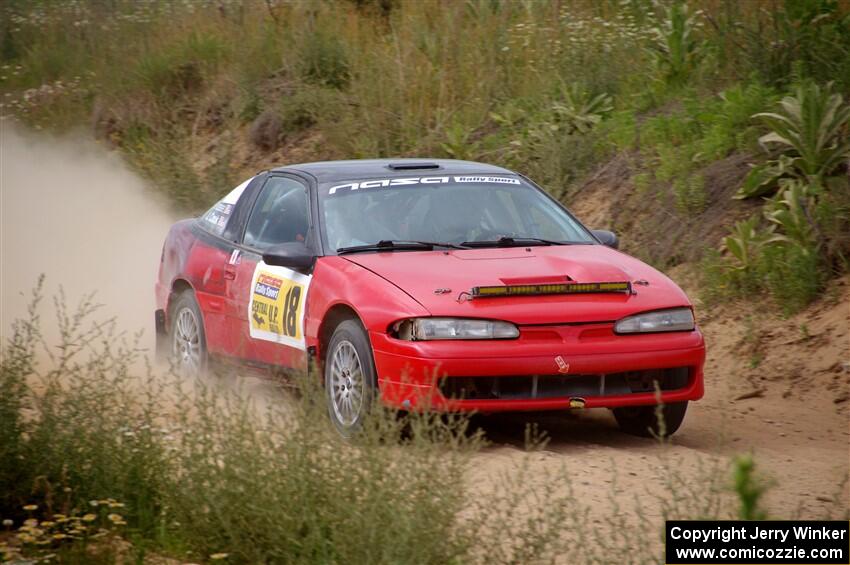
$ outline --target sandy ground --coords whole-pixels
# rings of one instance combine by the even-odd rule
[[[725,473],[733,456],[752,452],[762,475],[773,484],[765,500],[771,516],[814,518],[847,510],[850,431],[848,424],[850,364],[850,279],[839,280],[825,298],[804,312],[787,320],[765,310],[764,304],[740,304],[698,313],[708,345],[705,399],[691,404],[686,421],[669,446],[621,434],[607,411],[508,415],[477,418],[492,444],[477,456],[470,478],[472,488],[490,488],[499,475],[525,460],[525,427],[533,422],[551,438],[547,446],[530,456],[529,481],[542,483],[566,469],[578,499],[590,506],[596,519],[640,505],[647,518],[661,515],[668,488],[662,466],[672,466],[684,485],[698,486],[717,464]],[[40,273],[48,274],[48,295],[61,283],[72,302],[91,289],[130,334],[143,328],[150,344],[153,306],[153,286],[162,239],[173,217],[120,161],[95,144],[72,137],[59,140],[24,135],[6,126],[0,139],[0,206],[2,210],[0,334],[24,311],[24,297]],[[288,401],[287,392],[269,381],[247,376],[237,386],[262,404]]]
[[[480,455],[479,473],[492,475],[505,465],[522,457],[525,424],[535,422],[552,437],[546,449],[531,465],[550,471],[566,463],[578,498],[595,503],[602,514],[611,510],[616,502],[629,508],[636,492],[648,517],[658,512],[658,496],[663,497],[666,486],[658,466],[667,457],[684,480],[704,481],[705,471],[718,463],[724,471],[734,456],[752,453],[762,478],[771,486],[764,501],[771,517],[820,518],[850,508],[846,481],[850,464],[850,430],[848,426],[848,381],[850,377],[850,338],[847,331],[850,312],[850,287],[845,279],[840,296],[826,304],[820,304],[786,321],[774,316],[761,322],[755,331],[764,333],[759,346],[763,356],[758,367],[754,367],[749,342],[752,331],[739,307],[737,317],[721,322],[722,313],[702,326],[709,347],[706,368],[706,395],[702,401],[691,403],[685,422],[667,448],[652,440],[625,436],[618,431],[612,416],[604,411],[589,411],[578,414],[513,415],[488,418],[484,426],[495,445]],[[809,337],[803,337],[799,328],[805,322]],[[616,498],[609,495],[616,476]],[[742,306],[755,314],[755,307]]]

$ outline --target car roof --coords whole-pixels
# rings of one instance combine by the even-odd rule
[[[272,172],[298,171],[310,174],[320,183],[381,177],[391,178],[397,176],[435,175],[452,174],[516,174],[515,172],[498,166],[469,161],[445,159],[407,158],[397,159],[372,159],[328,161],[296,164],[273,168]]]

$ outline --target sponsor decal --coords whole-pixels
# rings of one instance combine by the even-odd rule
[[[213,231],[218,234],[222,233],[233,211],[235,204],[226,202],[223,200],[217,203],[203,216],[203,220],[208,223]]]
[[[220,214],[229,216],[232,211],[234,204],[222,202],[215,203],[214,210]]]
[[[427,177],[418,177],[383,179],[350,182],[334,186],[329,189],[328,195],[334,195],[340,191],[347,192],[365,189],[372,189],[414,185],[443,184],[452,182],[461,183],[487,183],[521,185],[519,179],[511,177],[485,176],[429,176]]]
[[[562,356],[558,355],[554,359],[558,367],[558,373],[565,374],[569,372],[570,365],[564,360]]]
[[[274,342],[304,350],[306,346],[304,335],[304,315],[307,293],[312,277],[282,267],[270,266],[261,261],[255,268],[251,286],[251,295],[249,303],[249,326],[251,338]]]
[[[454,178],[455,182],[462,183],[486,183],[509,184],[519,185],[520,181],[516,178],[488,176],[456,176]]]

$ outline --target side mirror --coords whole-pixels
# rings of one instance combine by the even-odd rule
[[[593,235],[604,245],[614,249],[619,249],[619,242],[618,238],[615,233],[607,230],[591,230]]]
[[[267,265],[286,267],[298,271],[308,271],[313,265],[316,259],[316,254],[311,250],[302,242],[289,242],[272,246],[263,253],[263,260]]]

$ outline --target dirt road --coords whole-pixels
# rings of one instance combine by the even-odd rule
[[[525,458],[525,425],[534,423],[551,438],[546,448],[532,455],[529,469],[531,481],[567,470],[578,499],[590,505],[598,518],[638,503],[647,518],[661,515],[671,475],[660,467],[673,468],[680,487],[699,486],[717,465],[726,473],[731,456],[753,453],[760,471],[774,484],[765,498],[770,516],[816,518],[848,509],[847,475],[850,462],[848,419],[850,364],[850,281],[844,279],[819,303],[787,321],[774,314],[765,315],[763,305],[736,305],[699,313],[708,344],[705,399],[691,405],[684,425],[666,448],[651,440],[622,435],[607,411],[483,417],[476,420],[493,444],[478,455],[470,482],[485,486]],[[162,238],[173,217],[126,167],[102,149],[75,137],[58,141],[24,135],[6,127],[0,144],[3,165],[0,191],[2,214],[2,334],[23,310],[22,292],[26,293],[39,273],[46,273],[52,285],[63,284],[72,302],[86,291],[97,290],[99,299],[130,334],[144,327],[150,340],[153,305],[152,289]],[[287,402],[286,392],[266,381],[246,376],[242,389],[263,402]]]

